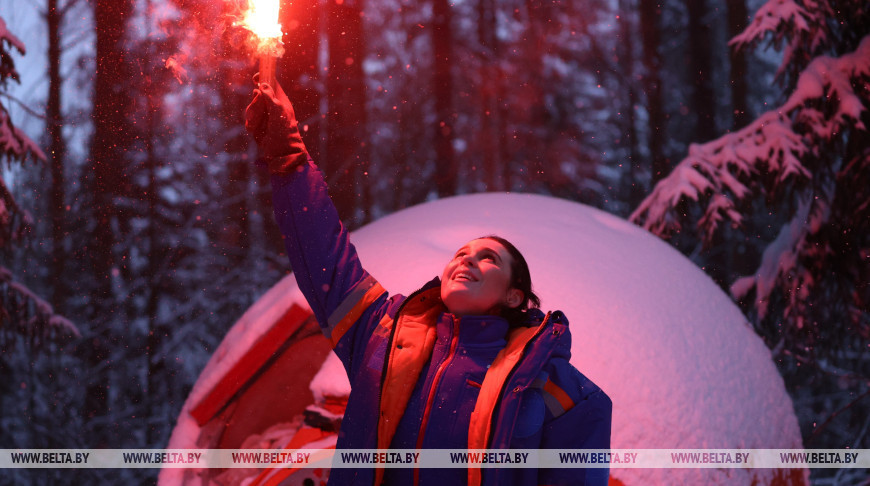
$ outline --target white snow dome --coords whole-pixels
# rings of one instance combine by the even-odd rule
[[[525,194],[488,193],[439,199],[389,215],[352,233],[363,266],[391,293],[411,293],[440,272],[454,252],[469,240],[491,234],[501,235],[516,245],[529,263],[534,290],[541,296],[543,310],[562,310],[567,315],[573,338],[571,362],[610,396],[613,403],[612,448],[617,449],[795,449],[803,447],[794,408],[768,350],[730,298],[688,259],[661,240],[626,221],[596,209],[557,198]],[[611,468],[611,483],[629,485],[664,484],[808,484],[807,470],[735,469],[629,469]],[[189,447],[197,442],[190,427],[184,430],[185,414],[196,398],[198,383],[182,413],[170,447]],[[299,293],[290,275],[261,299],[275,305],[277,288],[289,299],[299,301]],[[252,342],[235,336],[233,342]],[[205,371],[216,369],[211,362]]]

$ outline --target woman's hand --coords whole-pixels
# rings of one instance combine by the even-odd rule
[[[280,86],[276,84],[276,89],[265,83],[258,83],[258,89],[254,89],[254,98],[247,108],[245,114],[245,126],[248,132],[253,136],[260,148],[268,166],[270,173],[277,174],[289,173],[297,166],[307,161],[308,157],[307,151],[301,137],[293,108]]]

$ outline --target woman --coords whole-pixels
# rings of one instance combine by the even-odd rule
[[[540,301],[532,291],[528,267],[520,252],[507,241],[494,235],[472,240],[459,249],[438,277],[410,296],[390,295],[363,268],[331,201],[321,174],[310,159],[299,133],[292,107],[281,89],[260,84],[246,112],[246,127],[257,140],[272,178],[274,208],[295,277],[322,329],[345,366],[352,388],[338,439],[338,449],[609,449],[611,408],[609,397],[569,363],[571,341],[565,316],[559,311],[544,315],[537,307]],[[471,484],[606,484],[608,469],[477,469],[332,469],[329,484]]]

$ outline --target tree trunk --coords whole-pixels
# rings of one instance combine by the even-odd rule
[[[658,49],[660,44],[660,19],[661,15],[660,4],[657,0],[640,0],[641,33],[644,47],[644,63],[646,72],[643,81],[647,102],[649,147],[652,171],[652,184],[665,177],[670,170],[670,165],[664,155],[665,121],[661,89],[660,72],[661,61]]]
[[[446,0],[433,0],[433,23],[432,36],[434,63],[433,89],[434,101],[437,118],[434,141],[436,156],[436,186],[439,197],[446,197],[456,194],[459,168],[453,147],[456,116],[452,100],[453,80],[451,71],[453,59],[452,43],[453,39],[451,26],[452,16],[450,3]]]
[[[621,76],[626,85],[626,91],[625,104],[622,109],[624,117],[621,125],[623,132],[623,144],[627,146],[628,182],[628,202],[630,207],[636,207],[645,196],[645,192],[642,183],[644,171],[641,164],[642,158],[640,151],[636,125],[637,121],[635,111],[638,104],[635,80],[636,70],[634,54],[635,39],[634,34],[636,23],[633,22],[636,6],[633,0],[620,0],[620,24],[619,61],[618,65],[621,69]]]
[[[732,129],[736,130],[747,125],[752,119],[748,106],[747,65],[746,57],[743,50],[731,49],[730,62],[731,102],[733,115],[732,120]],[[745,0],[730,0],[728,4],[728,21],[729,37],[733,38],[739,34],[746,28],[748,20],[748,14]]]
[[[312,3],[311,8],[287,8],[288,2],[280,12],[282,25],[286,32],[284,37],[285,55],[278,59],[277,78],[292,103],[299,121],[306,147],[314,160],[321,164],[327,164],[326,160],[321,160],[322,144],[325,134],[321,120],[320,106],[322,93],[317,89],[317,81],[322,79],[319,56],[320,43],[325,29],[321,18],[328,0],[319,0]]]
[[[61,95],[62,89],[61,66],[61,39],[60,32],[62,17],[57,0],[48,0],[46,14],[48,33],[48,66],[49,86],[46,107],[46,128],[50,142],[50,149],[48,155],[52,178],[51,183],[49,210],[52,227],[52,255],[49,272],[53,288],[50,302],[59,312],[69,291],[65,285],[64,263],[66,259],[64,244],[66,238],[65,227],[65,184],[64,169],[66,154],[66,144],[62,132],[63,120]]]
[[[327,155],[328,160],[327,169],[332,196],[342,220],[352,225],[362,224],[368,217],[370,204],[367,177],[369,167],[368,152],[365,143],[365,88],[362,70],[363,53],[362,30],[362,1],[345,1],[341,3],[329,1],[327,30],[329,41],[329,70],[326,84],[328,96]]]
[[[481,53],[481,67],[479,88],[479,116],[481,120],[480,140],[481,152],[481,170],[477,176],[483,181],[486,191],[498,191],[498,158],[499,152],[498,141],[499,112],[496,99],[497,84],[498,42],[496,35],[496,6],[492,0],[478,0],[478,41]]]
[[[528,65],[526,81],[522,87],[523,95],[519,100],[525,103],[526,109],[514,110],[515,122],[519,127],[520,136],[517,148],[521,155],[521,163],[525,164],[522,180],[526,181],[527,186],[540,191],[540,185],[546,184],[545,178],[548,148],[556,141],[558,135],[551,128],[551,121],[545,105],[547,81],[544,77],[544,56],[550,53],[552,46],[548,43],[547,28],[552,18],[556,17],[556,7],[554,3],[541,0],[524,0],[528,15],[528,23],[522,47],[524,60]]]
[[[233,135],[239,127],[239,114],[244,112],[246,106],[250,101],[250,90],[243,87],[247,83],[246,76],[239,76],[237,68],[229,60],[238,55],[229,41],[224,39],[224,52],[228,53],[227,58],[216,68],[217,74],[216,78],[222,81],[216,89],[220,102],[218,117],[224,132],[216,137],[226,157],[226,178],[220,185],[225,196],[220,217],[223,221],[220,227],[218,241],[221,246],[229,250],[226,255],[226,271],[230,272],[237,268],[249,266],[246,262],[251,252],[251,221],[249,217],[252,202],[248,195],[253,177],[251,163],[247,158],[249,146],[248,134],[243,132]],[[281,241],[280,233],[268,233],[264,236],[267,241]],[[264,192],[271,196],[271,185],[266,176],[263,186]],[[269,231],[278,230],[274,225],[269,225]],[[288,88],[299,83],[290,80]],[[264,238],[257,237],[253,239],[259,241]],[[291,99],[295,110],[295,100]],[[264,209],[272,206],[265,205]]]
[[[713,53],[711,51],[711,37],[710,28],[704,18],[707,12],[705,0],[687,0],[688,18],[688,40],[690,75],[690,82],[693,86],[692,105],[696,116],[695,133],[693,139],[697,142],[706,142],[716,137],[715,122],[715,103],[711,77]]]
[[[161,234],[159,216],[158,178],[157,174],[161,164],[155,151],[158,118],[156,114],[158,110],[156,99],[158,95],[154,85],[158,77],[154,62],[158,55],[153,38],[149,30],[145,45],[142,68],[143,74],[142,95],[145,99],[144,127],[143,140],[145,148],[145,169],[147,177],[147,184],[145,198],[147,207],[146,211],[148,251],[146,255],[148,262],[143,278],[147,283],[147,299],[143,312],[148,322],[148,330],[144,355],[146,374],[146,388],[143,399],[144,407],[157,423],[170,418],[162,414],[166,397],[160,388],[160,383],[166,379],[164,372],[164,359],[161,355],[163,330],[158,317],[159,303],[162,297],[164,288],[160,268],[166,252],[161,242]],[[145,438],[147,447],[156,447],[161,430],[153,423],[146,424]],[[151,25],[153,5],[151,0],[145,0],[145,22],[146,28]]]
[[[119,219],[114,197],[130,192],[124,179],[123,151],[129,144],[129,124],[128,119],[130,101],[125,91],[125,83],[129,80],[127,64],[122,43],[132,6],[132,0],[96,0],[94,10],[94,25],[96,33],[96,71],[94,79],[93,132],[90,148],[90,168],[85,170],[85,185],[92,195],[95,226],[84,252],[94,278],[87,318],[94,325],[85,344],[86,361],[91,369],[88,378],[85,409],[86,421],[109,413],[108,360],[113,343],[109,342],[111,331],[106,323],[117,319],[112,283],[117,279],[118,264],[113,250],[118,238]],[[102,434],[96,430],[96,447],[104,446]]]

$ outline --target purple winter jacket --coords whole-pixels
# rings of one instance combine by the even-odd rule
[[[545,315],[536,309],[527,312],[527,325],[510,329],[502,318],[490,316],[463,317],[461,327],[440,301],[440,281],[435,279],[410,296],[390,295],[363,268],[332,203],[321,173],[310,159],[289,175],[272,175],[274,209],[294,275],[324,333],[344,365],[352,388],[338,438],[337,449],[429,448],[508,449],[610,449],[611,401],[607,395],[569,363],[571,339],[566,318],[558,311]],[[415,484],[444,486],[449,484],[526,485],[607,485],[607,468],[565,468],[555,469],[506,468],[430,469],[333,468],[328,482],[334,485]],[[462,333],[465,326],[489,326],[487,332]],[[470,339],[483,339],[487,342],[466,342]]]

